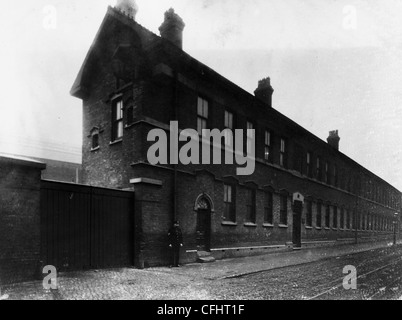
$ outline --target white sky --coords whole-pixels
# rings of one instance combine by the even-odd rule
[[[165,11],[172,6],[187,24],[184,33],[184,50],[243,88],[252,93],[260,79],[270,75],[274,89],[274,107],[325,141],[329,131],[339,129],[341,138],[340,150],[402,191],[402,0],[192,0],[137,0],[140,9],[136,21],[157,34]],[[20,0],[16,1],[2,1],[0,5],[0,35],[1,57],[0,94],[2,99],[0,109],[0,152],[4,152],[74,161],[79,161],[82,135],[81,101],[69,96],[69,91],[109,5],[114,5],[116,0]]]

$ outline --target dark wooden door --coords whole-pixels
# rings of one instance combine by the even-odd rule
[[[302,219],[302,215],[303,203],[300,201],[296,201],[294,202],[293,215],[293,244],[295,248],[301,248],[301,235]]]
[[[197,219],[197,246],[199,251],[209,251],[210,249],[210,240],[211,218],[211,210],[200,209],[198,210]]]

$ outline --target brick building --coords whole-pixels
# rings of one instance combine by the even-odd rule
[[[184,21],[171,9],[165,13],[165,19],[160,28],[161,37],[149,31],[135,21],[136,7],[132,1],[120,1],[114,9],[110,6],[70,93],[83,101],[83,154],[82,175],[83,183],[103,187],[135,190],[135,210],[139,223],[136,230],[136,256],[147,266],[166,263],[168,258],[166,248],[167,232],[174,219],[180,219],[185,241],[185,261],[193,261],[199,252],[209,252],[220,257],[286,245],[286,243],[317,242],[336,240],[351,241],[357,236],[361,239],[375,239],[392,235],[395,213],[401,213],[401,193],[393,187],[339,151],[338,131],[331,132],[327,144],[272,107],[273,90],[269,78],[260,81],[253,96],[183,51]],[[162,129],[171,137],[170,121],[178,121],[180,130],[190,128],[200,131],[204,129],[255,129],[255,172],[249,176],[236,175],[236,165],[150,164],[147,156],[149,148],[155,143],[147,140],[149,132],[154,129]],[[300,214],[293,197],[296,192],[303,201]],[[234,142],[228,140],[218,145],[223,155],[225,147]],[[250,138],[245,133],[244,140]]]

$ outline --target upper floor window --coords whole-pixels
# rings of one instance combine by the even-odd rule
[[[271,136],[271,132],[266,130],[265,133],[265,142],[264,157],[265,161],[270,162],[272,163],[273,161],[271,150],[271,141],[272,137]]]
[[[253,145],[252,145],[254,141],[254,126],[251,122],[247,122],[247,154],[251,154]]]
[[[207,100],[203,99],[200,97],[198,97],[197,116],[197,130],[199,134],[200,135],[204,135],[202,131],[208,129],[209,108],[209,104]]]
[[[330,184],[329,166],[329,164],[327,161],[325,164],[325,183]]]
[[[230,111],[225,111],[225,124],[224,122],[225,129],[229,129],[230,131],[225,132],[225,145],[229,147],[233,147],[233,141],[234,123],[234,117],[233,113],[229,112]]]
[[[306,173],[308,177],[312,177],[312,173],[311,160],[312,160],[311,157],[311,153],[308,152],[306,156]]]
[[[266,191],[265,194],[265,199],[264,218],[264,223],[267,223],[273,225],[273,196],[272,192],[268,191]]]
[[[286,151],[287,153],[286,146],[286,141],[285,139],[281,139],[280,152],[280,166],[285,167],[286,167]]]
[[[316,176],[317,180],[321,181],[322,178],[321,161],[320,157],[317,157],[317,161]]]
[[[246,218],[247,222],[256,223],[256,190],[254,189],[247,189],[247,216]]]
[[[334,165],[333,168],[333,184],[336,188],[338,185],[338,173],[337,166]]]
[[[236,222],[235,203],[235,188],[233,185],[225,184],[224,187],[224,206],[225,204],[224,213],[224,219],[225,221]]]
[[[120,140],[123,136],[123,102],[120,98],[119,100],[114,101],[113,105],[112,116],[112,141]]]

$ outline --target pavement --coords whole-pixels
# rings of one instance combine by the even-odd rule
[[[221,260],[208,264],[190,264],[177,268],[160,267],[141,270],[130,268],[84,271],[78,272],[60,273],[57,278],[58,284],[58,290],[45,290],[41,281],[22,283],[0,288],[0,296],[5,300],[213,300],[217,298],[209,288],[220,285],[219,280],[239,277],[243,275],[257,273],[263,271],[303,264],[330,258],[391,246],[390,242],[372,242],[353,245],[347,244],[331,247],[307,248],[297,251],[290,251],[273,253],[257,256]],[[402,240],[397,243],[402,244]]]
[[[391,246],[393,242],[387,241],[380,242],[369,242],[357,244],[347,244],[330,247],[326,247],[306,248],[301,250],[270,253],[264,255],[236,258],[231,259],[219,260],[214,263],[208,264],[199,264],[197,263],[185,265],[178,269],[158,268],[150,268],[149,271],[179,274],[189,276],[195,276],[211,280],[239,277],[240,276],[278,268],[307,263],[324,259],[350,254]],[[402,245],[402,239],[397,243]]]

